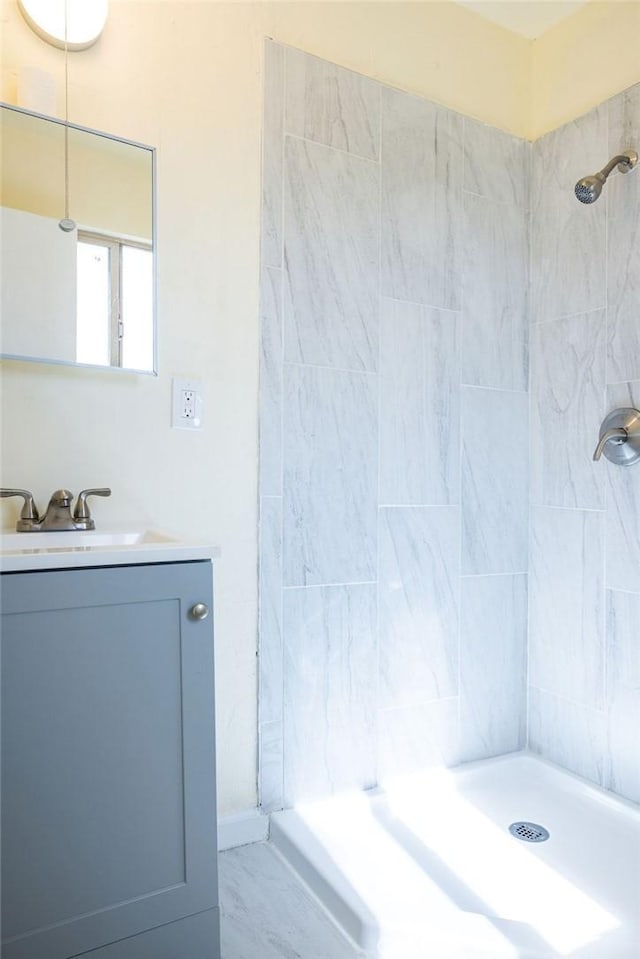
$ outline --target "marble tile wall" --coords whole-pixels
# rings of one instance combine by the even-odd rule
[[[265,812],[437,764],[489,756],[520,748],[525,743],[528,478],[528,228],[529,146],[509,135],[291,48],[267,41],[265,57],[260,415],[260,797]]]
[[[594,464],[592,455],[604,414],[619,406],[640,406],[640,174],[614,174],[597,204],[585,207],[575,201],[572,188],[578,177],[600,169],[609,157],[626,148],[640,148],[640,83],[535,143],[532,152],[531,413],[532,510],[530,550],[529,695],[529,746],[544,756],[636,802],[640,802],[640,754],[636,740],[640,722],[640,676],[638,669],[640,594],[640,467],[619,468],[604,459]]]

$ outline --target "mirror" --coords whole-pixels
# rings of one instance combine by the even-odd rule
[[[3,358],[125,369],[149,373],[156,373],[155,270],[155,149],[70,124],[68,130],[68,186],[69,214],[78,228],[66,233],[59,226],[65,207],[65,123],[5,104],[0,104],[0,305],[1,309],[0,354]]]

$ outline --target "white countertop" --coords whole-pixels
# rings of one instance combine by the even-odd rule
[[[219,548],[206,542],[191,541],[172,534],[154,530],[145,530],[121,527],[116,529],[101,529],[89,531],[17,533],[13,530],[0,530],[0,572],[33,571],[71,568],[163,563],[216,559],[220,554]]]

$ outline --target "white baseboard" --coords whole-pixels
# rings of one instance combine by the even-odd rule
[[[269,816],[260,813],[255,809],[221,818],[218,822],[218,850],[222,851],[236,847],[267,840],[269,835]]]

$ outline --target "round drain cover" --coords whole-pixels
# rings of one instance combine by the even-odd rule
[[[512,823],[509,827],[510,833],[515,837],[523,841],[536,843],[545,841],[550,838],[550,833],[546,828],[538,824],[524,821]]]

